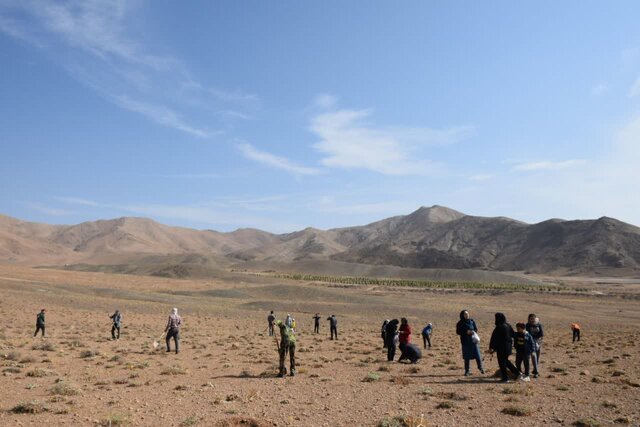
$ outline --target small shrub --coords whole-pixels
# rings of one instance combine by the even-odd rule
[[[85,350],[80,353],[80,357],[84,359],[94,357],[100,354],[101,353],[97,350]]]
[[[502,413],[509,415],[516,416],[528,416],[532,414],[532,410],[528,408],[523,406],[517,405],[512,405],[514,406],[509,406],[503,409]]]
[[[451,409],[455,407],[455,406],[452,402],[448,402],[446,401],[444,402],[440,402],[436,407],[436,409]]]
[[[383,365],[378,368],[378,371],[383,372],[388,372],[390,371],[390,367],[385,365]]]
[[[196,415],[192,415],[184,420],[179,424],[181,427],[185,427],[192,426],[196,424],[198,420],[198,418]]]
[[[377,425],[377,427],[408,427],[408,425],[403,417],[385,417],[385,418],[379,421]]]
[[[35,368],[34,370],[28,371],[26,375],[29,377],[37,377],[35,378],[42,377],[52,375],[52,372],[48,370],[40,368]]]
[[[80,395],[81,393],[80,389],[76,385],[62,381],[61,381],[56,384],[50,389],[51,393],[55,395],[67,396]]]
[[[597,421],[589,418],[583,418],[585,419],[580,419],[574,422],[572,425],[576,427],[599,427],[600,425],[601,424]]]
[[[184,368],[177,366],[171,366],[173,367],[168,367],[162,370],[161,374],[164,375],[184,375],[188,373],[188,370]]]
[[[24,356],[20,361],[20,363],[24,364],[31,363],[35,362],[37,360],[32,356]]]
[[[617,408],[617,404],[611,401],[605,400],[602,404],[603,407],[608,408]]]
[[[50,351],[55,351],[55,347],[53,343],[47,342],[41,342],[43,343],[36,344],[32,346],[33,351],[34,350],[47,351],[52,352]]]
[[[16,367],[10,367],[3,369],[3,371],[1,372],[12,374],[16,374],[21,373],[22,370],[20,368]]]
[[[624,424],[628,425],[632,423],[633,420],[628,416],[623,416],[616,418],[614,421],[614,423],[619,424]]]
[[[20,353],[16,351],[12,351],[5,355],[5,359],[12,361],[17,361],[20,359],[21,355]]]
[[[122,426],[127,424],[130,422],[130,418],[128,414],[118,413],[112,413],[100,422],[100,426],[108,427],[115,426]]]
[[[28,402],[22,402],[12,408],[11,412],[18,414],[36,414],[46,412],[49,410],[45,405],[36,400]]]
[[[379,380],[380,379],[380,375],[374,372],[369,372],[365,378],[364,377],[363,382],[374,382]]]

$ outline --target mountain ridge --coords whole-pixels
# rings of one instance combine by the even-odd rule
[[[253,228],[241,228],[231,232],[223,232],[168,226],[148,218],[124,217],[106,220],[88,221],[73,225],[53,225],[24,221],[0,214],[0,262],[23,264],[115,264],[156,257],[174,257],[178,260],[194,260],[186,255],[198,254],[208,260],[198,263],[228,265],[244,262],[266,262],[281,263],[311,261],[331,261],[373,265],[385,265],[408,268],[480,269],[502,271],[560,272],[566,274],[576,274],[604,269],[624,269],[634,272],[640,269],[640,228],[606,216],[588,220],[563,220],[554,218],[534,224],[529,224],[506,217],[485,217],[468,215],[443,206],[436,205],[429,207],[421,207],[407,215],[399,215],[363,225],[322,230],[311,227],[285,234],[275,234]]]

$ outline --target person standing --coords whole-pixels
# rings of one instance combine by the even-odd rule
[[[274,334],[274,322],[276,318],[275,317],[273,309],[268,316],[267,320],[268,322],[268,326],[269,336],[273,336]]]
[[[286,326],[290,327],[291,328],[293,321],[292,315],[288,314],[287,315],[284,322]]]
[[[182,324],[182,320],[178,313],[178,308],[173,308],[168,320],[165,330],[166,336],[166,352],[170,352],[170,341],[172,337],[174,339],[175,347],[175,353],[178,354],[179,352],[179,332]]]
[[[319,313],[316,313],[314,317],[313,315],[314,325],[314,333],[318,334],[319,333],[320,323],[321,318],[319,315]]]
[[[112,330],[111,328],[112,339],[115,340],[120,338],[120,334],[122,318],[122,314],[117,309],[114,314],[110,316],[109,316],[112,320]],[[117,337],[116,334],[116,330],[117,332]]]
[[[35,337],[40,330],[41,332],[41,337],[45,337],[45,311],[47,311],[43,308],[37,316],[36,321],[36,328],[35,332],[33,336]]]
[[[478,330],[475,322],[470,316],[467,310],[462,310],[459,315],[460,319],[456,326],[456,332],[460,337],[462,350],[462,354],[464,361],[465,376],[471,375],[470,368],[470,360],[475,359],[480,373],[484,374],[484,371],[480,351],[478,344],[473,337]]]
[[[571,342],[580,341],[580,334],[581,328],[579,324],[577,323],[573,323],[571,324],[571,328],[573,335],[573,341]]]
[[[386,348],[387,348],[386,341],[386,327],[389,322],[389,319],[385,319],[383,322],[381,329],[381,337],[383,341],[383,349]]]
[[[524,374],[523,381],[530,382],[529,372],[530,374],[530,367],[529,360],[535,351],[535,342],[531,335],[526,330],[526,324],[521,322],[516,324],[516,332],[514,338],[514,345],[516,352],[516,360],[515,365],[520,372],[522,372],[522,364],[524,364]],[[535,357],[533,359],[535,362]]]
[[[424,349],[427,349],[427,344],[428,342],[428,347],[431,348],[431,336],[433,328],[433,327],[432,323],[428,323],[423,329],[421,334],[422,334],[423,339]]]
[[[327,318],[327,319],[330,323],[330,332],[331,336],[330,339],[333,340],[335,334],[335,339],[338,340],[337,319],[335,315],[336,314],[334,314]]]
[[[397,329],[399,322],[396,318],[387,323],[385,330],[385,336],[387,351],[387,360],[392,361],[394,360],[396,348],[396,344],[395,340],[397,335]]]
[[[279,350],[279,372],[278,377],[284,377],[286,374],[286,370],[284,365],[287,352],[289,353],[290,361],[290,375],[293,376],[296,374],[295,365],[295,350],[296,338],[293,330],[282,321],[278,320],[274,324],[279,327],[281,339],[278,350]]]
[[[541,346],[543,341],[544,333],[543,327],[535,313],[533,313],[528,315],[528,321],[526,325],[526,329],[532,337],[535,343],[535,349],[531,355],[531,359],[533,366],[533,377],[538,379],[539,375],[539,367],[541,350]]]
[[[495,352],[497,355],[497,359],[501,375],[501,382],[508,382],[509,379],[507,370],[510,370],[516,377],[520,377],[520,372],[508,358],[512,354],[514,333],[512,326],[506,322],[506,316],[502,313],[495,313],[495,328],[491,336],[489,347],[491,353]]]

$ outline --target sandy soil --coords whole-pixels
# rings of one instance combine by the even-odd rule
[[[0,314],[5,321],[0,333],[0,425],[189,425],[326,426],[427,425],[431,426],[538,425],[609,425],[640,424],[640,301],[634,293],[621,295],[428,291],[358,287],[335,287],[237,275],[236,279],[190,281],[0,266]],[[464,377],[455,324],[461,309],[468,309],[478,324],[485,350],[496,310],[504,312],[512,325],[532,311],[539,315],[546,331],[540,378],[527,383],[498,384],[491,374],[497,369],[496,359],[484,358],[489,374]],[[387,362],[378,331],[383,319],[406,316],[416,332],[428,321],[434,324],[433,346],[415,366]],[[298,376],[276,379],[277,357],[274,340],[266,334],[266,316],[271,308],[280,316],[290,313],[298,320]],[[182,351],[177,355],[150,346],[162,332],[170,309],[178,306],[185,322],[182,332]],[[328,322],[323,321],[320,335],[313,335],[311,317],[317,310],[325,318],[334,312],[339,318],[339,341],[328,340]],[[121,340],[111,341],[109,315],[118,307],[125,316]],[[47,308],[47,339],[32,338],[37,311]],[[582,342],[572,344],[569,323],[577,320],[583,327]],[[25,410],[37,413],[13,413],[21,403]],[[509,408],[526,416],[515,416],[502,412]],[[416,333],[413,342],[422,341]]]

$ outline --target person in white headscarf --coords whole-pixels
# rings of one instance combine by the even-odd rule
[[[175,344],[175,354],[179,353],[179,334],[180,328],[182,324],[182,320],[178,313],[178,308],[173,308],[170,316],[169,317],[167,325],[165,329],[166,337],[166,351],[170,353],[170,341],[173,337]]]

